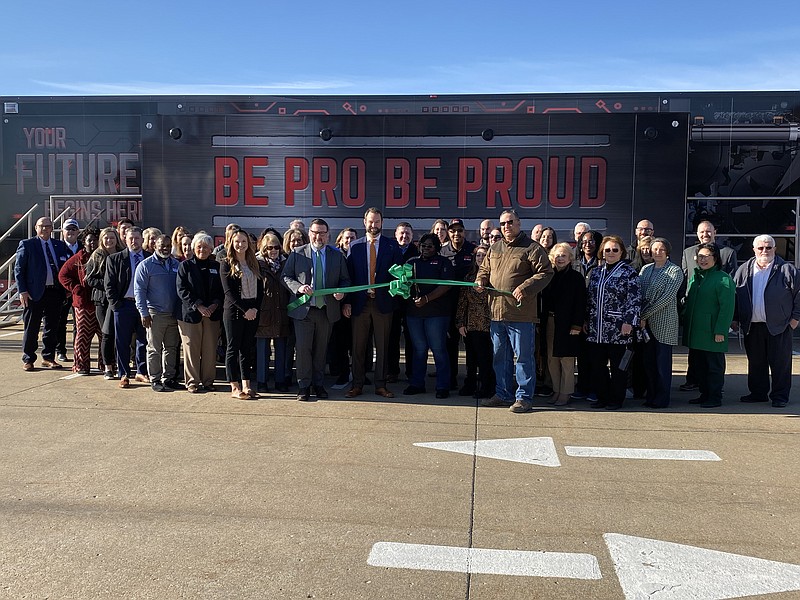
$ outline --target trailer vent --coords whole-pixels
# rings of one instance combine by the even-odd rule
[[[18,102],[4,102],[4,114],[18,114]]]

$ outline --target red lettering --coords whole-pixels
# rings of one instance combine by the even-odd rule
[[[487,165],[487,199],[486,204],[487,208],[495,208],[497,195],[500,195],[501,205],[504,208],[511,208],[510,190],[513,184],[513,164],[511,160],[507,158],[489,158]]]
[[[575,161],[575,157],[567,157],[564,159],[565,163],[565,173],[562,180],[559,176],[559,157],[551,157],[549,163],[549,173],[548,177],[549,183],[549,190],[548,201],[550,205],[555,208],[566,208],[571,206],[573,202],[574,190],[574,181]],[[559,192],[563,189],[563,195]]]
[[[541,204],[542,197],[543,165],[542,159],[537,157],[526,157],[519,161],[517,169],[517,202],[520,207],[525,208],[538,208]],[[529,187],[528,179],[529,177],[529,172],[532,172],[532,182]],[[530,187],[530,195],[527,193]]]
[[[388,208],[404,208],[410,205],[410,163],[407,159],[401,158],[386,158],[386,165],[385,206]]]
[[[425,197],[426,190],[436,188],[438,179],[435,177],[425,177],[425,170],[428,168],[441,168],[441,158],[418,158],[416,162],[416,194],[415,205],[419,208],[439,208],[440,197]]]
[[[483,187],[483,164],[480,159],[466,157],[459,159],[457,194],[457,204],[458,208],[467,208],[467,194],[471,192],[477,192]]]
[[[268,157],[244,157],[244,177],[245,195],[244,202],[245,206],[268,206],[269,198],[267,195],[261,196],[255,196],[255,187],[264,187],[266,180],[265,176],[255,175],[255,167],[263,168],[268,166],[269,162]]]
[[[236,159],[232,157],[215,157],[215,205],[222,206],[232,206],[236,204],[238,200],[239,187],[238,180],[238,163]]]
[[[357,208],[364,206],[366,199],[366,164],[364,160],[359,158],[348,158],[343,161],[342,168],[342,202],[344,206]]]
[[[583,157],[581,160],[581,191],[579,205],[582,208],[598,208],[604,206],[606,194],[607,161],[601,157]]]
[[[285,206],[295,206],[295,192],[302,191],[308,187],[309,179],[308,173],[309,167],[307,159],[300,157],[286,157],[285,162]]]
[[[336,160],[331,158],[313,158],[312,206],[318,207],[322,205],[322,197],[325,196],[328,207],[336,207],[335,188],[337,184],[337,177],[336,173],[337,165]]]

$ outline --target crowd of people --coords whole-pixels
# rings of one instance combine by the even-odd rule
[[[481,222],[476,242],[469,241],[462,219],[438,220],[415,243],[413,227],[407,221],[397,224],[392,235],[385,235],[382,211],[372,207],[364,213],[362,237],[354,226],[342,229],[333,243],[326,220],[292,221],[284,233],[269,227],[257,235],[231,223],[219,247],[209,234],[176,227],[171,235],[152,227],[143,230],[127,219],[98,231],[67,219],[57,240],[48,216],[36,221],[36,236],[19,243],[14,271],[23,309],[23,370],[35,371],[41,326],[42,368],[64,368],[69,311],[74,311],[73,372],[89,376],[93,341],[98,340],[97,365],[104,378],[124,389],[139,381],[158,393],[184,389],[190,393],[219,391],[216,363],[223,359],[231,397],[250,401],[272,391],[287,393],[295,382],[300,402],[327,398],[326,370],[347,398],[357,398],[371,385],[376,396],[394,398],[390,385],[399,382],[403,347],[407,397],[426,392],[431,380],[436,399],[448,398],[451,392],[476,398],[486,407],[508,407],[513,412],[529,412],[537,396],[558,407],[585,398],[593,408],[618,409],[632,396],[654,410],[670,406],[674,349],[680,338],[689,349],[687,380],[679,389],[699,392],[690,402],[707,408],[721,406],[729,331],[741,331],[748,360],[748,394],[739,400],[785,406],[790,398],[793,332],[800,319],[800,279],[794,266],[775,254],[775,239],[765,234],[753,239],[753,257],[739,267],[733,249],[717,244],[715,226],[706,220],[697,227],[698,244],[682,250],[681,264],[672,261],[673,247],[647,219],[638,222],[633,243],[627,246],[619,235],[599,233],[585,223],[576,223],[573,240],[559,242],[554,228],[538,223],[528,236],[516,211],[504,210],[496,227],[490,219]],[[411,276],[406,294],[389,293],[400,267]],[[459,380],[461,343],[465,349],[465,378]],[[429,374],[428,355],[433,355],[435,370]]]

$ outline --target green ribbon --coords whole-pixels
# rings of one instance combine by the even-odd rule
[[[355,292],[387,287],[391,296],[399,296],[405,299],[411,298],[410,288],[412,284],[476,287],[476,283],[455,280],[421,279],[412,278],[413,270],[411,265],[405,264],[401,265],[395,264],[387,271],[396,279],[390,282],[375,284],[321,289],[315,290],[310,294],[301,295],[287,306],[289,312],[311,300],[312,297],[341,293],[345,294]],[[513,296],[512,292],[486,287],[485,289],[499,294]]]

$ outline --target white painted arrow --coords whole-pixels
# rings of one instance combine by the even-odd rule
[[[589,554],[471,548],[387,542],[374,543],[367,562],[371,566],[466,573],[583,579],[602,579],[597,559]]]
[[[656,540],[610,533],[603,536],[609,549],[619,581],[626,599],[655,598],[662,600],[718,600],[762,594],[800,590],[800,565],[796,565]]]
[[[606,458],[641,459],[660,460],[699,461],[720,461],[721,459],[715,452],[700,450],[649,449],[641,448],[588,447],[576,446],[565,446],[565,451],[568,456],[579,457]]]
[[[561,467],[553,439],[549,437],[534,437],[532,438],[520,438],[442,442],[415,443],[416,446],[441,450],[469,455],[550,467]],[[704,450],[685,450],[599,447],[565,446],[566,455],[577,457],[699,461],[721,461],[720,457],[713,452]]]
[[[560,464],[552,437],[536,437],[534,438],[519,438],[490,440],[414,443],[415,446],[430,448],[470,455],[551,467],[559,467]]]

